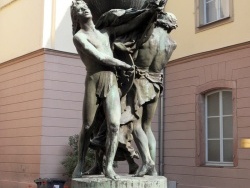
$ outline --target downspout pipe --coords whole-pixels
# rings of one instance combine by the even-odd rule
[[[159,165],[158,167],[159,171],[159,175],[165,176],[164,175],[164,129],[165,131],[164,126],[165,122],[164,119],[165,109],[164,111],[165,97],[165,90],[164,88],[160,96],[159,108],[159,114],[158,118],[159,118],[158,122],[159,122],[158,128],[159,144]],[[163,86],[165,89],[165,67],[163,70]]]
[[[158,118],[159,118],[158,132],[159,138],[159,168],[158,166],[159,171],[159,175],[164,176],[164,163],[165,165],[164,158],[164,131],[165,119],[164,121],[165,110],[164,106],[165,102],[165,89],[166,85],[165,80],[165,76],[166,70],[165,72],[166,65],[163,70],[163,90],[160,96],[159,113],[160,114]],[[168,1],[169,0],[165,0],[165,8]]]

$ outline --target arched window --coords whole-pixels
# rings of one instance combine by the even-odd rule
[[[232,90],[219,90],[205,94],[205,153],[205,165],[221,165],[225,166],[229,165],[233,165],[233,111],[232,94]]]
[[[196,157],[196,166],[217,166],[221,167],[226,166],[238,166],[238,156],[237,152],[238,150],[237,129],[237,119],[236,96],[236,81],[216,80],[218,81],[209,82],[199,86],[196,89]]]

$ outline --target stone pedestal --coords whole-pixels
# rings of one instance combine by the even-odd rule
[[[133,177],[129,175],[122,176],[122,174],[118,180],[112,180],[107,178],[102,175],[87,175],[82,178],[78,178],[72,179],[71,186],[73,188],[167,188],[167,180],[165,177],[161,176],[151,176],[137,177]]]

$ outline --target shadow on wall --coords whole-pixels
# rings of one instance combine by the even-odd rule
[[[64,2],[58,1],[53,1],[52,4],[52,17],[51,30],[51,34],[48,38],[45,47],[46,48],[52,49],[60,51],[73,53],[77,53],[74,45],[72,39],[72,23],[71,19],[70,12],[71,1]]]

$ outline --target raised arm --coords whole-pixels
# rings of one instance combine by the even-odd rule
[[[114,66],[118,68],[125,69],[132,69],[132,67],[124,62],[110,56],[102,52],[101,52],[88,41],[87,38],[82,35],[81,36],[77,35],[76,34],[73,38],[73,40],[74,44],[78,51],[79,51],[94,59],[97,62],[104,65],[109,66]]]

